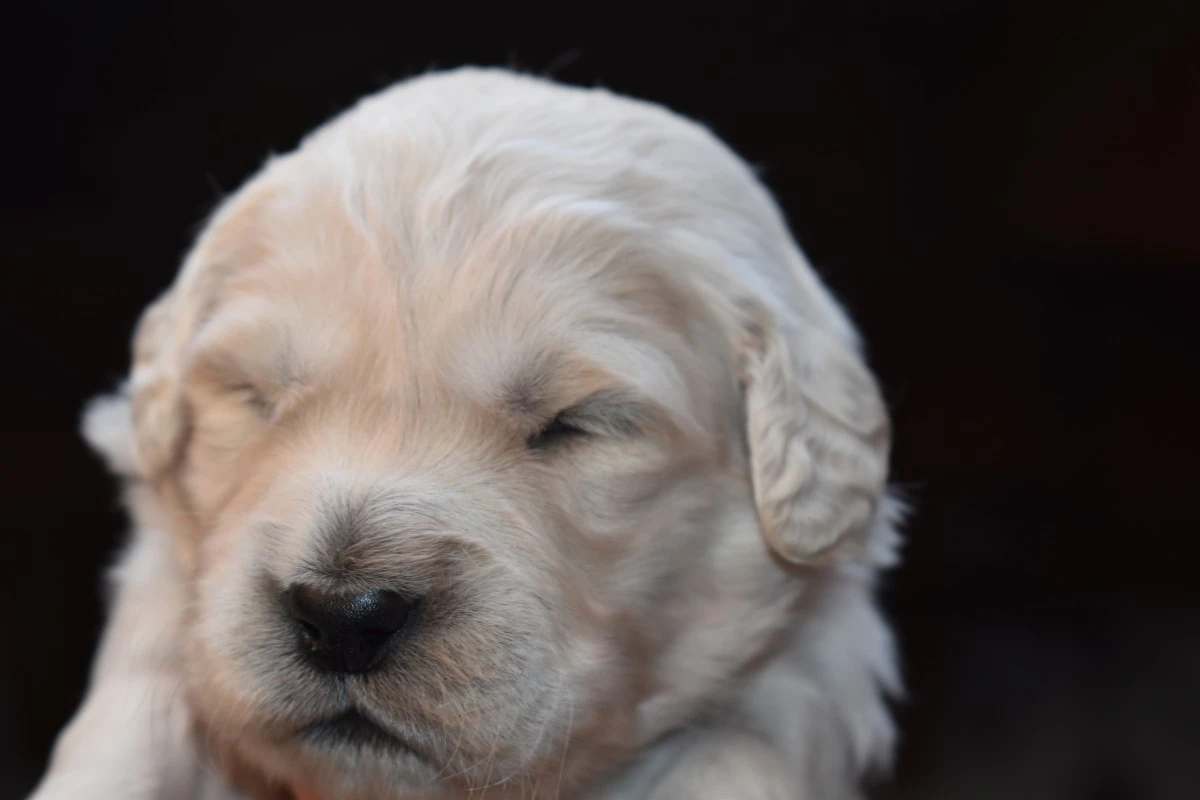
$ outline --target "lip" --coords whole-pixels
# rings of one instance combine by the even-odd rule
[[[402,750],[414,755],[418,755],[409,744],[396,736],[358,710],[353,708],[334,717],[311,724],[301,730],[301,736],[313,743],[348,746],[364,746],[392,750]]]

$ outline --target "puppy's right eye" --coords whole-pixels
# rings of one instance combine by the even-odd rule
[[[252,409],[266,419],[270,419],[273,413],[272,405],[263,392],[251,384],[245,383],[229,387],[230,394],[246,406]]]
[[[527,449],[536,450],[544,449],[557,442],[570,437],[584,435],[585,431],[574,425],[564,418],[564,414],[560,413],[545,426],[526,440]]]

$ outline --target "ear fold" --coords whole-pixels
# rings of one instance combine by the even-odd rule
[[[168,292],[148,307],[142,316],[134,335],[132,374],[114,393],[93,398],[84,409],[81,428],[84,438],[106,461],[110,469],[119,476],[152,480],[164,472],[175,459],[184,428],[180,382],[169,353],[174,324],[172,292]]]
[[[86,441],[103,457],[112,471],[119,476],[153,479],[163,472],[174,459],[183,428],[179,382],[174,374],[168,352],[174,320],[172,292],[168,292],[148,307],[141,317],[134,336],[132,375],[114,393],[93,398],[86,406],[82,418],[81,431]]]
[[[745,327],[748,334],[742,375],[749,460],[755,500],[763,534],[773,551],[790,563],[807,564],[823,562],[850,545],[861,543],[885,490],[890,435],[887,415],[877,385],[852,344],[801,317],[782,320],[763,309]]]
[[[129,384],[133,441],[133,460],[143,478],[153,479],[165,472],[175,461],[185,432],[185,422],[182,393],[181,354],[178,343],[180,321],[179,316],[178,288],[173,288],[159,298],[144,312],[135,332],[133,344],[133,366]]]
[[[149,306],[140,319],[133,340],[133,364],[130,378],[117,396],[93,404],[85,414],[84,435],[117,468],[118,461],[127,472],[151,481],[163,475],[178,459],[188,431],[189,422],[183,395],[183,373],[188,349],[221,288],[237,265],[252,263],[261,256],[261,241],[249,230],[258,213],[272,194],[262,186],[252,184],[218,209],[184,263],[174,285]],[[124,448],[119,459],[114,460],[115,447]],[[123,446],[115,442],[119,431],[124,438]]]

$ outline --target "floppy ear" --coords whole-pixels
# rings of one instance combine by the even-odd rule
[[[151,480],[165,473],[177,458],[186,427],[182,393],[180,327],[183,322],[179,318],[181,286],[175,286],[152,303],[143,314],[136,329],[133,342],[133,366],[128,384],[131,402],[131,424],[133,436],[133,460],[141,476]],[[186,271],[179,282],[186,280]]]
[[[820,563],[863,541],[885,489],[890,433],[886,411],[876,383],[852,343],[800,316],[784,319],[760,307],[747,321],[742,374],[746,432],[753,491],[763,536],[775,553],[792,564]]]
[[[144,311],[134,335],[132,373],[115,393],[95,397],[87,403],[83,413],[81,428],[85,440],[101,455],[114,473],[122,477],[153,479],[163,473],[174,461],[184,429],[180,382],[171,362],[169,350],[174,322],[172,293],[168,291]]]
[[[148,307],[141,318],[134,334],[132,375],[113,393],[97,396],[88,402],[83,412],[81,430],[85,439],[115,474],[123,477],[153,479],[163,472],[174,458],[182,430],[178,381],[172,373],[166,351],[173,326],[172,293],[168,292]]]
[[[189,421],[183,393],[183,377],[188,349],[223,284],[239,264],[251,263],[261,252],[260,243],[250,230],[256,214],[271,193],[256,185],[251,185],[220,206],[185,260],[173,285],[144,310],[133,337],[133,363],[130,377],[117,395],[93,401],[84,415],[84,437],[105,456],[116,471],[153,481],[166,473],[178,459],[188,431]]]

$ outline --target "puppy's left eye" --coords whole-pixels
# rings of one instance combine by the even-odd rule
[[[550,422],[537,432],[526,439],[526,447],[532,450],[544,449],[565,439],[585,435],[585,431],[565,419],[563,414],[559,414]]]

